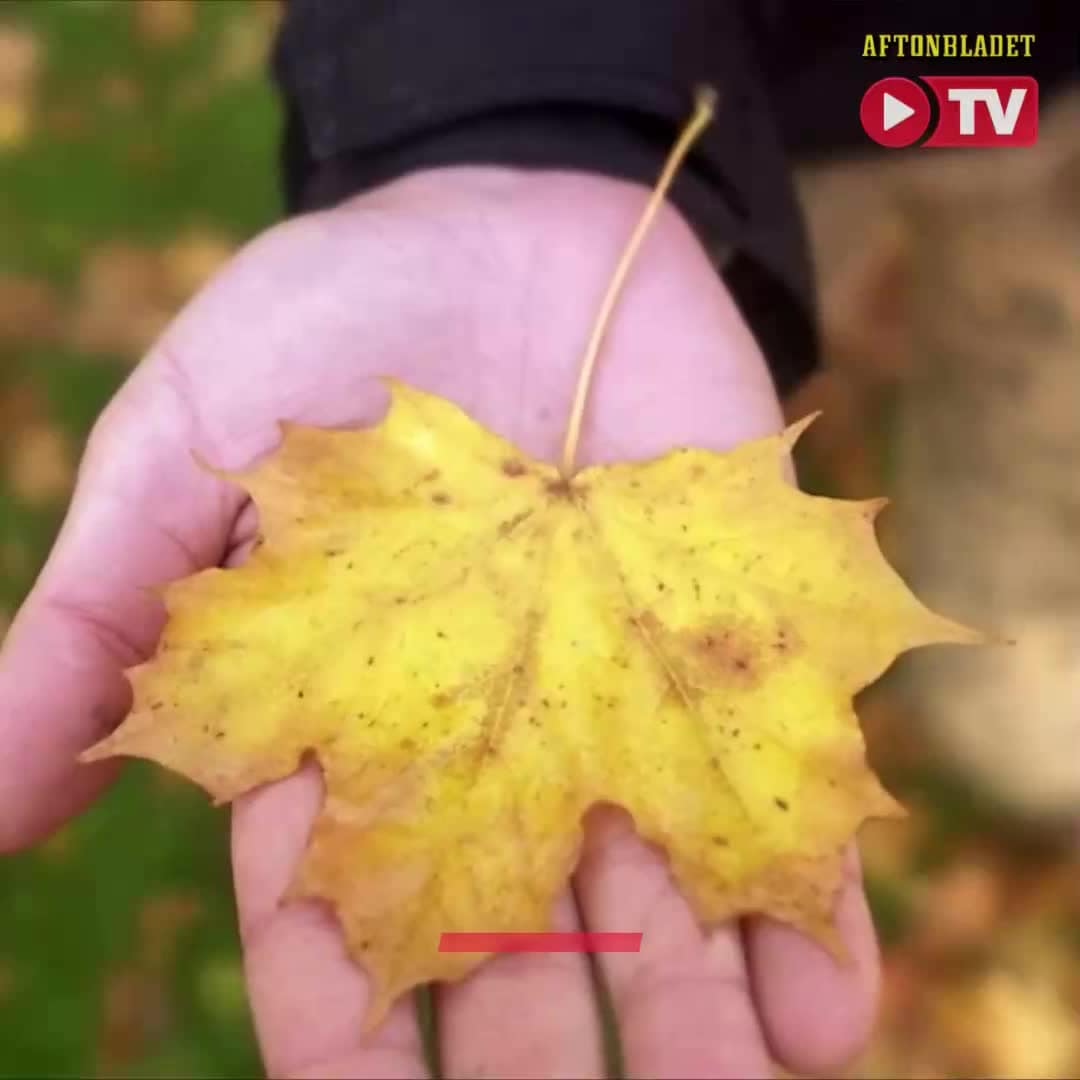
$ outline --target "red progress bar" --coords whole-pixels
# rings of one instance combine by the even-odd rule
[[[440,937],[439,952],[558,953],[640,952],[642,932],[503,932],[487,933],[465,932],[445,932]]]

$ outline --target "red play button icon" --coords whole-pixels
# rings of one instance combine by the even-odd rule
[[[925,92],[913,81],[900,77],[887,77],[869,86],[860,103],[860,120],[867,135],[880,145],[892,148],[906,147],[917,141],[925,132],[930,122],[931,112],[929,100]]]

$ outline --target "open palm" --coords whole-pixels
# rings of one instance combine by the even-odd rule
[[[116,725],[129,704],[122,669],[150,655],[165,616],[147,587],[242,557],[258,523],[242,493],[194,466],[191,451],[222,468],[242,468],[276,445],[279,418],[332,427],[371,423],[385,407],[385,392],[371,376],[390,373],[454,400],[479,421],[537,457],[557,458],[584,341],[615,261],[646,195],[639,186],[584,175],[463,168],[421,173],[338,207],[279,226],[249,245],[178,317],[102,416],[92,435],[63,530],[0,655],[0,848],[11,850],[32,842],[85,805],[112,775],[114,765],[79,767],[74,756]],[[854,961],[845,969],[792,930],[759,919],[702,933],[669,879],[662,856],[635,838],[627,817],[608,807],[590,815],[581,865],[555,913],[558,928],[644,931],[641,953],[602,955],[630,1073],[647,1076],[766,1076],[773,1057],[796,1070],[828,1070],[859,1047],[870,1021],[877,976],[876,948],[854,866],[837,914]],[[762,358],[728,295],[684,221],[668,208],[647,243],[613,322],[596,380],[580,449],[582,462],[645,458],[682,443],[718,449],[779,429],[780,415]],[[262,1050],[271,1075],[375,1077],[425,1076],[416,1022],[409,1002],[400,1003],[377,1033],[362,1039],[359,1024],[369,990],[363,973],[348,960],[333,915],[315,903],[279,905],[322,795],[319,771],[313,767],[239,799],[233,815],[233,857],[247,974]],[[437,997],[443,1069],[448,1076],[602,1076],[601,1034],[584,956],[524,954],[499,958]]]

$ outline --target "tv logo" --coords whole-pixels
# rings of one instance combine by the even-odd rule
[[[1036,143],[1038,126],[1038,86],[1035,79],[1027,76],[925,76],[920,80],[931,89],[937,108],[937,123],[932,135],[921,144],[926,147],[965,147],[1028,146]],[[930,97],[917,81],[901,77],[888,77],[874,83],[866,92],[860,105],[860,120],[868,136],[880,145],[892,148],[906,147],[918,142],[930,127],[933,111]]]

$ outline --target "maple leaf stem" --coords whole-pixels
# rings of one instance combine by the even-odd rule
[[[703,86],[696,91],[694,110],[669,154],[643,211],[617,263],[595,319],[583,357],[562,451],[560,470],[564,478],[569,479],[576,470],[576,457],[587,400],[598,356],[615,307],[641,245],[682,163],[693,144],[712,118],[716,107],[717,95],[713,87]]]

